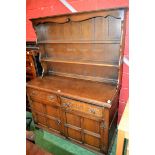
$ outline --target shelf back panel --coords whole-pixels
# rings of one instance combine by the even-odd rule
[[[71,60],[76,62],[74,63],[68,63],[54,62],[50,61],[46,62],[47,68],[47,72],[59,72],[65,74],[76,74],[82,76],[87,76],[98,77],[100,78],[118,80],[119,76],[119,68],[113,67],[112,65],[120,65],[121,59],[120,61],[121,53],[122,35],[124,15],[124,9],[116,9],[114,10],[102,10],[93,12],[86,12],[74,14],[65,15],[35,19],[32,19],[33,25],[35,29],[37,36],[37,41],[39,45],[41,53],[41,58],[51,60],[48,58],[54,59],[70,61]],[[107,65],[100,66],[96,66],[90,65],[91,60],[93,63],[98,61],[109,64],[111,65],[110,67]],[[82,60],[83,62],[84,60],[89,61],[89,64],[87,63],[83,65],[77,64],[75,63]]]

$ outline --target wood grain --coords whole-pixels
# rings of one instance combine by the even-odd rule
[[[61,135],[85,147],[107,154],[112,141],[113,136],[117,126],[118,106],[122,72],[122,64],[124,37],[125,29],[124,25],[125,17],[125,8],[114,8],[114,9],[83,12],[72,14],[68,14],[57,16],[40,18],[31,20],[35,29],[37,35],[37,39],[40,55],[40,60],[44,71],[42,77],[39,77],[27,83],[27,91],[31,105],[33,116],[35,119],[35,124],[41,128],[47,130],[60,136]]]

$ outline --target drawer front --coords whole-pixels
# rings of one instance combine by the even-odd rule
[[[69,99],[67,98],[61,97],[61,99],[62,107],[66,109],[67,110],[73,110],[78,111],[89,114],[100,117],[104,116],[102,114],[102,108],[97,106],[88,104],[83,102],[78,101]]]
[[[27,91],[31,99],[35,101],[35,100],[39,101],[37,100],[42,101],[47,103],[51,103],[60,104],[56,95],[54,94],[42,91],[33,89],[28,89]]]

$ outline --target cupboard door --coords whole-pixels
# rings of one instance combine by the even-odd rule
[[[104,150],[105,152],[105,148],[107,144],[108,139],[106,138],[108,138],[105,134],[106,129],[107,131],[107,126],[105,125],[105,121],[103,120],[96,120],[92,119],[94,120],[87,118],[83,118],[83,123],[84,139],[84,143],[85,143],[94,148],[94,149],[98,149],[103,152]]]
[[[39,125],[44,126],[44,127],[47,126],[46,121],[46,117],[44,115],[44,105],[42,103],[34,101],[31,102],[31,107],[34,119],[34,122]]]
[[[93,147],[100,148],[101,135],[100,132],[100,122],[98,121],[86,118],[83,119],[83,123],[84,139],[84,143],[85,143]]]
[[[37,124],[41,125],[42,126],[46,126],[47,125],[46,122],[46,118],[44,116],[37,114],[36,113]]]
[[[78,116],[74,114],[70,113],[66,111],[63,112],[64,117],[64,121],[65,133],[66,137],[70,139],[74,140],[81,143],[82,139],[81,132],[81,125],[80,116]]]
[[[36,112],[43,113],[44,109],[43,104],[38,102],[33,101],[32,104],[32,110]]]
[[[60,112],[60,108],[58,107],[46,105],[46,110],[47,120],[48,128],[51,130],[53,130],[57,132],[61,132],[61,127]]]
[[[102,152],[104,145],[104,138],[103,140],[104,129],[102,126],[103,122],[101,120],[89,119],[87,116],[87,118],[71,112],[67,111],[64,110],[63,113],[64,118],[65,136],[68,138],[80,143],[82,143],[85,145],[89,146],[89,147],[97,150],[101,150]]]
[[[36,124],[40,125],[47,128],[52,131],[60,133],[62,131],[60,115],[60,108],[59,106],[49,105],[43,102],[37,102],[33,100],[31,100],[31,102],[32,112],[34,116],[34,120]]]

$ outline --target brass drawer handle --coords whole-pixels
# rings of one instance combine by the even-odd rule
[[[70,107],[70,103],[63,103],[63,107],[67,107],[65,108]]]
[[[37,95],[37,92],[36,91],[32,91],[31,95]]]
[[[57,125],[60,125],[61,121],[60,120],[56,120]]]
[[[49,98],[47,99],[51,100],[55,99],[55,96],[51,96],[53,95],[47,97]]]
[[[102,129],[106,129],[106,125],[105,122],[101,122],[100,126]]]
[[[95,109],[89,109],[89,112],[93,114],[97,113],[96,112]]]

